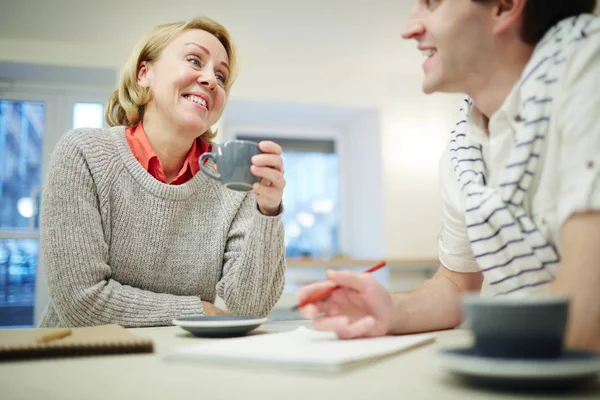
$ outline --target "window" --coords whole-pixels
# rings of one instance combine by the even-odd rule
[[[20,230],[33,228],[36,224],[37,204],[41,174],[42,145],[45,126],[45,106],[44,102],[27,101],[0,100],[0,230]]]
[[[37,259],[39,248],[37,210],[39,202],[39,193],[42,159],[42,146],[45,129],[46,110],[45,103],[38,101],[0,100],[0,326],[15,325],[27,326],[33,324],[33,313]]]
[[[264,138],[274,141],[282,146],[286,180],[287,184],[284,193],[283,202],[285,209],[283,218],[286,237],[286,256],[290,258],[306,257],[315,258],[329,258],[340,254],[340,184],[339,161],[334,142],[326,140],[304,140],[272,138]],[[238,136],[238,139],[249,140],[257,142],[264,139],[253,136]]]
[[[34,324],[33,317],[35,297],[35,284],[39,246],[39,239],[16,239],[14,240],[0,240],[0,326],[30,326]]]
[[[103,125],[103,105],[95,103],[84,103],[80,102],[74,104],[73,111],[73,129],[82,128],[101,128]]]
[[[0,86],[0,326],[30,326],[37,322],[48,301],[48,290],[40,258],[38,212],[43,184],[44,169],[48,166],[51,154],[56,144],[68,130],[83,127],[102,127],[105,101],[113,91],[116,70],[107,68],[73,67],[34,63],[19,63],[0,60],[0,78],[8,84]]]

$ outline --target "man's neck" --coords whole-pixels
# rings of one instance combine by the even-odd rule
[[[490,73],[479,81],[468,94],[472,98],[477,109],[488,119],[498,111],[514,86],[519,80],[525,68],[531,57],[534,47],[520,44],[500,54],[488,63]]]

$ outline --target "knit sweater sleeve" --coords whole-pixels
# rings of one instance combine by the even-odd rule
[[[49,172],[44,186],[40,219],[42,256],[47,275],[51,301],[62,326],[84,326],[114,323],[128,327],[169,325],[174,318],[182,315],[203,313],[202,301],[196,296],[181,296],[153,292],[122,284],[111,278],[111,267],[109,263],[109,247],[105,238],[101,216],[101,198],[80,143],[77,133],[66,135],[56,147],[52,157]]]
[[[263,215],[258,211],[254,194],[249,194],[242,203],[229,231],[224,257],[223,275],[217,286],[218,295],[223,299],[229,311],[239,315],[255,315],[264,316],[268,314],[281,296],[284,287],[286,263],[285,258],[284,229],[281,215],[271,217]]]

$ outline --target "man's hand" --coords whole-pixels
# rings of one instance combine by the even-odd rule
[[[378,283],[372,275],[349,272],[338,272],[328,271],[327,275],[328,281],[309,285],[298,292],[298,301],[302,301],[323,288],[340,285],[340,289],[336,290],[330,297],[318,303],[302,307],[301,312],[306,318],[313,319],[314,329],[334,332],[341,338],[352,338],[382,336],[388,334],[404,334],[453,328],[461,322],[461,311],[460,298],[464,292],[480,291],[483,279],[481,272],[473,273],[459,273],[440,266],[435,276],[411,292],[390,294],[384,286]]]
[[[302,315],[314,320],[313,325],[316,330],[335,332],[339,338],[373,337],[386,335],[390,330],[394,311],[391,296],[385,287],[378,282],[372,275],[368,274],[345,271],[340,272],[328,271],[327,275],[328,281],[312,284],[300,290],[297,295],[298,301],[303,300],[317,292],[331,286],[340,285],[341,287],[324,300],[314,304],[309,304],[301,309]]]

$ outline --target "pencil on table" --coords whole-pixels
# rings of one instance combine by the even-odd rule
[[[59,339],[69,336],[73,333],[71,329],[63,329],[57,331],[51,332],[38,338],[36,342],[46,343]]]

